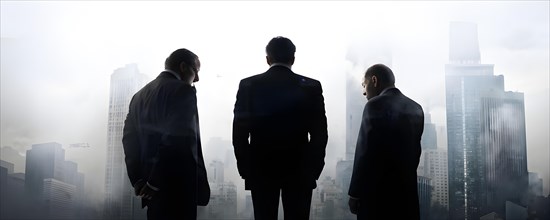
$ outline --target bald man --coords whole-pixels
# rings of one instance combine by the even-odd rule
[[[385,219],[389,217],[393,219],[419,219],[419,205],[417,187],[417,177],[416,170],[418,166],[421,153],[421,138],[423,130],[424,119],[423,110],[419,104],[402,94],[400,90],[395,87],[395,78],[391,69],[382,64],[376,64],[366,70],[363,81],[363,93],[368,101],[364,108],[361,125],[356,147],[353,171],[349,191],[349,204],[351,212],[357,215],[357,219]]]

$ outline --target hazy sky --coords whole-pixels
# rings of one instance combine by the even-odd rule
[[[445,108],[444,67],[448,60],[448,34],[450,21],[468,21],[477,23],[482,64],[495,64],[495,75],[504,75],[506,90],[524,92],[527,128],[528,169],[544,177],[545,193],[549,191],[550,174],[549,129],[549,38],[549,2],[424,2],[311,2],[224,2],[128,2],[87,1],[83,2],[21,2],[1,1],[2,70],[1,75],[1,146],[11,146],[23,152],[33,144],[54,141],[61,143],[67,148],[70,143],[87,142],[92,148],[67,150],[67,158],[79,163],[79,170],[87,173],[87,183],[95,183],[94,190],[103,188],[110,73],[129,63],[137,63],[140,71],[154,79],[163,68],[163,63],[168,54],[177,48],[184,47],[194,51],[201,59],[201,81],[197,84],[203,143],[216,136],[230,141],[233,106],[239,79],[266,71],[264,47],[272,37],[280,35],[290,38],[297,45],[295,72],[320,80],[323,85],[329,125],[329,141],[326,174],[333,174],[336,159],[344,157],[345,129],[345,79],[348,72],[360,77],[366,67],[354,67],[346,58],[347,49],[372,41],[380,42],[391,48],[393,69],[396,75],[397,85],[405,94],[419,102],[432,116],[432,120],[439,126],[445,126]],[[205,149],[206,160],[225,157],[210,149]],[[440,147],[446,148],[446,143],[439,143]]]

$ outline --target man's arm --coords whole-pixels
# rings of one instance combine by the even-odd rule
[[[247,85],[245,81],[241,81],[238,89],[234,111],[233,132],[233,136],[232,140],[234,148],[235,155],[237,160],[237,165],[239,173],[243,179],[247,179],[250,173],[249,143],[250,127],[251,114],[250,109],[249,85]]]
[[[134,99],[133,97],[130,103],[129,112],[125,120],[123,131],[123,136],[122,140],[123,148],[125,155],[125,160],[127,171],[131,184],[135,187],[137,183],[141,183],[137,185],[142,185],[141,182],[143,182],[141,162],[141,147],[139,141],[139,136],[137,128],[135,124],[135,113],[132,109]]]
[[[376,131],[373,124],[373,119],[374,113],[371,106],[367,103],[364,108],[361,125],[358,136],[355,153],[354,162],[351,180],[348,194],[351,197],[358,199],[363,195],[366,183],[366,178],[369,174],[369,170],[374,169],[371,167],[367,167],[372,164],[366,164],[376,155],[372,155],[372,152],[376,146],[374,146],[378,137],[375,133]]]
[[[320,83],[316,81],[313,91],[313,95],[311,98],[312,104],[312,108],[311,117],[309,123],[309,127],[308,131],[310,135],[310,140],[309,145],[311,150],[312,166],[312,174],[316,181],[319,177],[323,169],[325,162],[324,164],[325,151],[328,139],[327,123],[327,119],[325,113],[325,109],[324,98],[322,92],[322,87]]]

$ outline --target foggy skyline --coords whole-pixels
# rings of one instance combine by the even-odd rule
[[[1,73],[1,146],[11,146],[23,153],[33,144],[55,141],[67,146],[73,143],[87,142],[91,148],[67,150],[67,159],[79,163],[79,171],[87,174],[86,183],[103,192],[110,74],[116,69],[131,63],[137,63],[140,72],[153,79],[162,71],[164,60],[174,49],[184,47],[194,51],[201,60],[201,81],[196,84],[203,143],[215,137],[230,141],[234,102],[239,80],[265,71],[268,67],[265,61],[265,46],[271,38],[280,35],[290,38],[297,46],[296,62],[292,69],[299,74],[318,79],[323,85],[329,130],[326,164],[323,174],[334,176],[335,162],[345,156],[345,94],[346,72],[353,71],[359,80],[367,66],[362,69],[353,68],[345,55],[349,49],[375,43],[388,46],[392,51],[392,68],[396,76],[396,86],[423,106],[424,110],[432,114],[432,122],[438,126],[445,126],[445,64],[449,63],[448,50],[449,21],[468,21],[478,24],[481,64],[495,64],[495,75],[504,75],[505,91],[517,91],[525,94],[528,170],[539,174],[543,180],[545,196],[550,191],[549,134],[549,2],[496,2],[474,3],[436,2],[195,2],[19,2],[1,1],[2,68]],[[218,152],[205,146],[205,160],[221,159]],[[441,148],[447,147],[445,142],[437,144]]]

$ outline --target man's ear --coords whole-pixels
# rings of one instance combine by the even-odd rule
[[[294,55],[291,59],[289,64],[292,66],[294,63],[295,59]]]
[[[266,56],[266,61],[268,65],[271,65],[272,63],[271,58],[268,56]]]
[[[377,82],[377,78],[374,74],[371,78],[371,81],[373,85],[375,88],[378,87],[379,87],[378,80]]]

